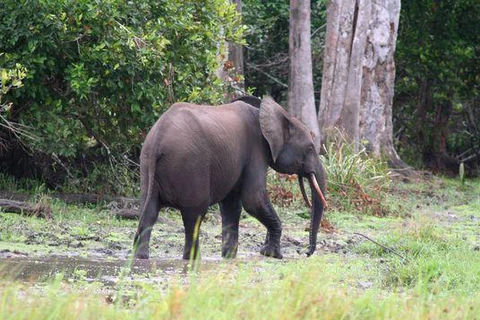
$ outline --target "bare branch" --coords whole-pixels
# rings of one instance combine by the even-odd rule
[[[246,64],[250,67],[263,74],[268,77],[268,78],[272,80],[283,87],[288,88],[288,85],[282,82],[282,81],[275,77],[269,74],[256,66],[252,64],[247,62]]]
[[[367,236],[361,233],[357,232],[353,233],[360,236],[361,236],[379,246],[385,249],[386,250],[391,252],[401,258],[402,258],[403,262],[407,261],[406,260],[406,257],[403,256],[398,253],[394,250],[388,247],[381,244]]]

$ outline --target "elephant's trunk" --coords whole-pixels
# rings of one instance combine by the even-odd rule
[[[312,196],[312,201],[310,225],[309,244],[309,248],[307,253],[307,257],[313,254],[316,248],[317,236],[323,212],[327,205],[322,189],[324,189],[324,176],[317,171],[315,174],[311,173],[306,176],[309,182]],[[323,188],[320,187],[317,181],[317,176],[320,180]]]

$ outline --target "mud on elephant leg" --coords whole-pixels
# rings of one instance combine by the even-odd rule
[[[233,192],[220,203],[220,208],[222,219],[222,257],[227,258],[235,258],[237,254],[238,245],[238,241],[239,223],[242,207],[240,196],[239,192]]]
[[[182,208],[181,211],[182,219],[184,224],[185,232],[185,244],[184,248],[183,259],[188,260],[194,260],[200,258],[199,235],[200,227],[208,208],[209,207],[193,208]]]
[[[262,223],[267,229],[267,238],[264,245],[260,251],[261,254],[267,256],[282,259],[283,257],[280,246],[280,241],[282,230],[282,225],[280,220],[269,200],[266,191],[259,194],[254,194],[244,195],[242,200],[246,211]]]

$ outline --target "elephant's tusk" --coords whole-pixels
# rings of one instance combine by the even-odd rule
[[[310,207],[312,206],[305,191],[305,189],[303,179],[304,178],[299,175],[297,175],[302,195],[307,206]]]
[[[310,173],[309,175],[309,179],[313,185],[322,203],[325,210],[328,206],[327,202],[319,186],[314,173]]]

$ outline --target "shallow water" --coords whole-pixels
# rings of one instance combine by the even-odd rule
[[[35,257],[14,256],[12,257],[0,257],[0,278],[7,280],[26,281],[31,282],[48,281],[52,281],[60,275],[65,279],[81,280],[89,282],[99,281],[105,284],[114,284],[118,282],[120,278],[125,277],[143,276],[150,281],[160,280],[173,275],[186,275],[192,268],[188,261],[167,259],[161,260],[157,259],[143,260],[108,259],[89,259],[77,257],[57,256]],[[195,266],[196,270],[212,270],[218,265],[219,261],[213,260],[200,261]]]

